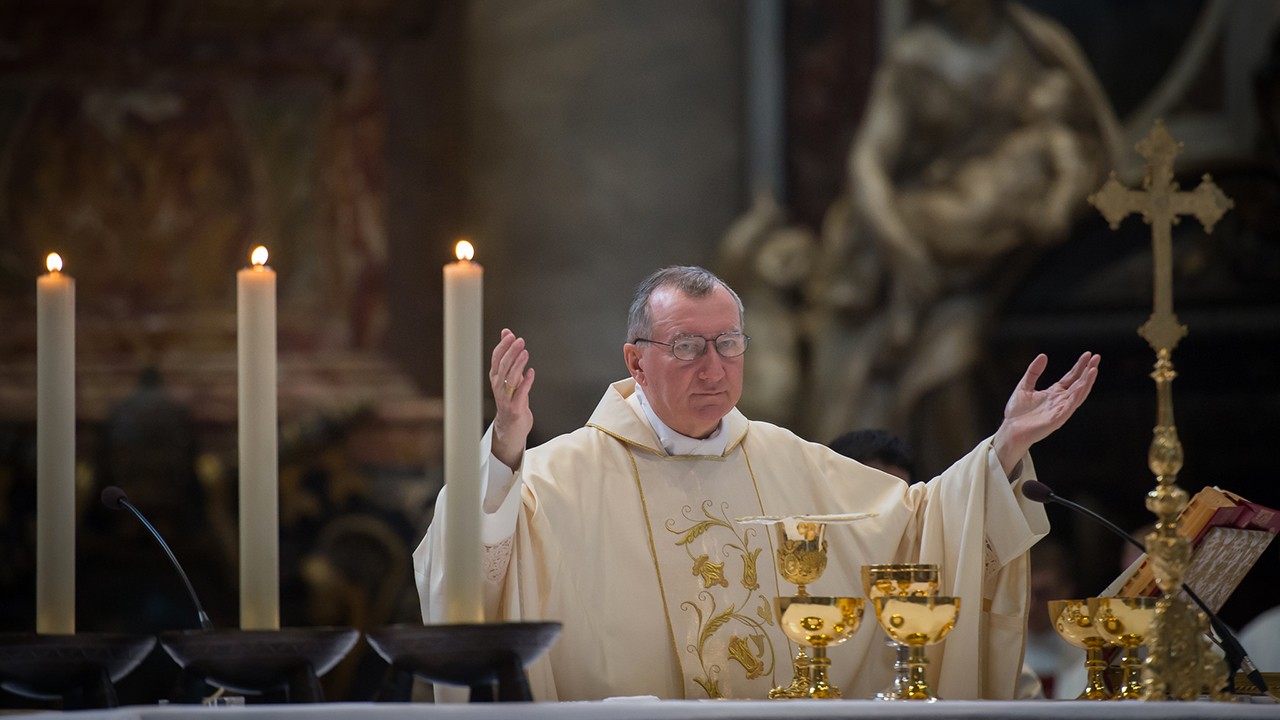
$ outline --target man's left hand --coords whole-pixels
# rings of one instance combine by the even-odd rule
[[[1047,437],[1064,424],[1087,397],[1096,378],[1101,357],[1086,351],[1063,378],[1044,390],[1035,390],[1036,382],[1047,365],[1047,356],[1041,353],[1032,362],[1006,404],[1003,422],[993,438],[998,460],[1007,475],[1013,472],[1018,462],[1033,444]]]

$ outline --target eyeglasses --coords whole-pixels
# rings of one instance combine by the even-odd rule
[[[704,356],[709,343],[714,345],[719,355],[723,358],[727,359],[739,357],[745,353],[750,338],[738,332],[726,332],[710,338],[694,335],[677,338],[672,344],[644,338],[636,338],[633,343],[646,342],[670,347],[673,355],[683,361],[692,361]]]

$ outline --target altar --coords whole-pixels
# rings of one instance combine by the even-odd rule
[[[316,705],[287,705],[214,708],[183,706],[138,706],[78,713],[85,720],[180,720],[226,716],[244,720],[284,720],[290,718],[328,718],[350,720],[406,720],[410,718],[434,718],[468,720],[518,718],[522,720],[584,720],[595,717],[610,720],[715,720],[738,718],[753,720],[843,718],[866,720],[962,719],[1023,720],[1064,720],[1080,718],[1095,720],[1151,720],[1280,718],[1280,705],[1273,703],[1171,703],[1059,701],[941,701],[933,703],[904,703],[865,701],[664,701],[628,698],[594,702],[464,705],[339,703]]]

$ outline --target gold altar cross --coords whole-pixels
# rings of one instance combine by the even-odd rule
[[[1145,222],[1152,227],[1154,266],[1154,307],[1152,315],[1139,331],[1155,351],[1172,350],[1187,331],[1173,312],[1171,226],[1179,223],[1181,215],[1194,215],[1209,233],[1233,203],[1206,173],[1195,191],[1181,191],[1173,179],[1173,160],[1182,151],[1183,143],[1175,141],[1161,120],[1157,120],[1149,135],[1136,145],[1136,149],[1147,161],[1142,190],[1130,190],[1119,182],[1114,171],[1100,190],[1088,197],[1088,201],[1099,210],[1115,231],[1123,219],[1132,213],[1142,213]]]
[[[1157,487],[1147,495],[1146,507],[1157,515],[1156,531],[1146,536],[1146,546],[1162,595],[1151,623],[1141,696],[1143,700],[1194,699],[1207,690],[1214,699],[1223,699],[1227,667],[1209,649],[1207,617],[1174,593],[1180,585],[1192,552],[1191,541],[1177,532],[1178,518],[1188,503],[1187,493],[1176,485],[1176,477],[1183,464],[1183,451],[1174,422],[1171,383],[1176,376],[1171,357],[1174,346],[1188,332],[1173,313],[1171,227],[1184,215],[1196,215],[1208,233],[1234,203],[1205,175],[1196,190],[1183,193],[1173,181],[1173,160],[1181,151],[1183,144],[1176,142],[1159,119],[1149,134],[1135,149],[1148,161],[1142,191],[1129,190],[1119,183],[1114,172],[1101,189],[1088,198],[1115,230],[1129,213],[1140,212],[1152,227],[1154,266],[1154,311],[1139,331],[1156,352],[1157,362],[1151,376],[1157,384],[1157,421],[1148,455],[1148,465],[1157,478]],[[1123,697],[1138,696],[1137,688],[1129,687]]]

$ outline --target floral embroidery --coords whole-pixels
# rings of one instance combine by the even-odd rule
[[[707,681],[702,678],[694,678],[694,681],[698,683],[706,692],[709,699],[719,699],[723,697],[720,692],[718,680]]]
[[[771,610],[767,600],[761,597],[762,604],[757,607],[757,613],[765,623],[772,625],[774,624]]]
[[[721,503],[720,518],[711,514],[712,501],[704,501],[701,507],[703,519],[692,517],[693,508],[685,506],[683,512],[687,527],[678,530],[674,519],[666,521],[666,530],[679,536],[674,544],[685,548],[692,563],[692,575],[702,579],[702,589],[696,599],[680,604],[682,610],[697,613],[698,644],[688,646],[687,651],[697,654],[704,676],[692,678],[712,698],[722,698],[718,676],[722,669],[716,658],[706,656],[707,644],[712,637],[730,627],[744,628],[749,632],[745,638],[732,634],[728,641],[727,656],[742,666],[746,679],[751,680],[774,673],[776,663],[772,641],[764,630],[764,624],[774,625],[769,599],[755,592],[760,588],[757,570],[757,560],[763,548],[751,548],[750,543],[758,531],[749,527],[740,534],[735,526],[728,521],[728,503]],[[729,558],[736,552],[743,560],[741,585],[747,592],[741,603],[730,604],[725,610],[718,610],[716,598],[710,590],[717,585],[728,590],[730,584],[724,574],[725,562],[712,562],[709,552],[695,556],[691,547],[695,540],[721,527],[733,534],[727,543],[703,537],[699,544],[717,546],[722,557]],[[755,618],[746,613],[747,607],[758,599],[760,603],[755,609]],[[769,658],[767,665],[764,659],[766,652]]]
[[[760,586],[757,577],[756,563],[758,556],[761,552],[763,548],[758,548],[750,553],[742,553],[742,557],[744,565],[742,584],[748,591],[753,591],[758,590]]]
[[[727,588],[729,584],[723,573],[724,563],[713,563],[709,561],[709,555],[703,554],[694,560],[693,570],[692,574],[696,576],[701,574],[704,584],[704,588],[709,588],[715,585],[720,585]]]
[[[746,679],[750,680],[760,676],[764,666],[763,662],[752,651],[746,639],[733,635],[730,639],[728,645],[728,652],[731,658],[741,664],[746,671]],[[760,636],[752,635],[753,639]],[[764,650],[761,643],[761,652]]]

